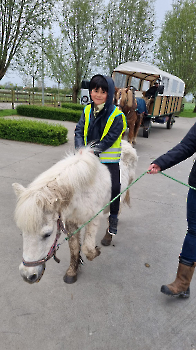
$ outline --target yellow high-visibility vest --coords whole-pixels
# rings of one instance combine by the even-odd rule
[[[124,112],[120,111],[116,106],[113,111],[109,117],[106,124],[102,135],[100,140],[101,140],[105,137],[109,130],[116,116],[121,115],[122,115],[123,124],[123,128],[122,132],[118,138],[110,148],[109,148],[105,151],[101,153],[100,153],[99,157],[101,161],[101,163],[118,163],[120,159],[121,153],[121,143],[122,135],[125,131],[127,127],[126,116],[125,118]],[[88,129],[90,121],[91,105],[92,104],[90,104],[85,107],[84,112],[85,116],[84,135],[84,145],[87,146],[87,141]]]

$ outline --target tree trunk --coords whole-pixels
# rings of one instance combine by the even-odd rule
[[[0,80],[3,78],[6,72],[6,69],[4,67],[0,69]]]
[[[34,104],[34,91],[35,85],[35,81],[34,74],[32,78],[33,82],[33,92],[32,90],[33,96],[33,106]]]
[[[76,83],[73,87],[72,94],[72,101],[73,103],[77,103],[77,98],[79,90],[79,85],[78,87]]]

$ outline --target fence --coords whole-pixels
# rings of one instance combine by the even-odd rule
[[[5,102],[10,103],[12,104],[12,108],[14,109],[14,105],[20,103],[26,103],[30,105],[36,105],[34,104],[41,105],[42,103],[42,93],[38,92],[18,91],[12,90],[8,90],[0,89],[0,102]],[[55,107],[64,102],[70,102],[72,99],[72,95],[55,94],[49,93],[45,93],[44,96],[44,103],[48,105],[51,105]]]

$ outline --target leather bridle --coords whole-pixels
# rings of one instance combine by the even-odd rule
[[[57,231],[56,236],[54,242],[49,251],[46,257],[42,258],[42,259],[30,262],[26,261],[23,259],[22,258],[23,265],[27,267],[31,267],[38,266],[43,264],[51,258],[53,257],[56,262],[59,263],[60,261],[61,260],[56,257],[57,243],[59,238],[60,238],[62,230],[66,235],[68,233],[64,226],[62,221],[59,216],[57,223]]]

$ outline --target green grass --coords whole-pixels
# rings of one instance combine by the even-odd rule
[[[185,104],[184,102],[184,111],[183,111],[178,115],[181,117],[189,118],[193,118],[196,117],[196,113],[193,113],[193,112],[195,105],[195,104],[190,102],[186,102]]]
[[[0,117],[10,116],[13,115],[17,115],[17,111],[14,109],[7,109],[3,110],[0,110]]]

